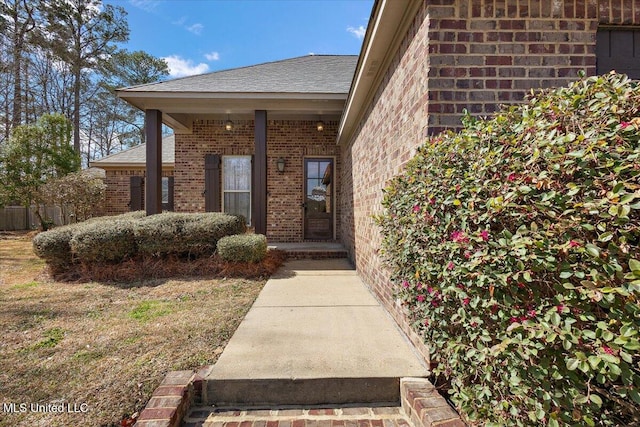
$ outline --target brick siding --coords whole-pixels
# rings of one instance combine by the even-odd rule
[[[428,355],[421,338],[411,329],[405,313],[394,297],[394,285],[390,283],[379,254],[381,237],[372,217],[381,212],[382,190],[390,178],[399,173],[428,135],[449,128],[458,128],[464,108],[475,115],[489,115],[502,103],[520,102],[529,89],[564,85],[575,79],[581,69],[591,76],[596,70],[595,44],[598,25],[640,24],[640,2],[627,0],[430,0],[423,2],[387,70],[351,140],[343,144],[341,179],[342,188],[341,211],[342,239],[361,276],[428,361]]]
[[[521,101],[526,93],[534,88],[563,86],[575,79],[580,71],[592,76],[596,71],[596,31],[600,25],[640,25],[640,3],[636,0],[566,0],[562,1],[530,0],[442,0],[426,2],[430,5],[425,7],[430,24],[428,32],[429,48],[429,133],[434,134],[448,128],[459,128],[461,114],[465,109],[474,115],[487,116],[496,111],[498,105]]]
[[[140,176],[144,177],[146,174],[144,168],[127,169],[115,168],[105,168],[105,183],[107,186],[105,201],[105,215],[115,215],[125,213],[130,211],[130,176]],[[162,177],[168,177],[173,176],[173,170],[168,168],[163,168]]]
[[[340,170],[340,151],[335,142],[337,134],[337,121],[325,121],[324,132],[317,132],[315,121],[303,120],[268,120],[267,135],[267,237],[270,241],[287,242],[303,242],[303,163],[305,157],[335,157],[335,170]],[[204,154],[235,155],[254,155],[254,127],[253,120],[234,120],[234,127],[232,131],[226,131],[222,120],[205,120],[194,123],[192,134],[187,135],[177,134],[176,139],[174,195],[175,211],[190,212],[203,212],[205,208],[203,192],[205,184],[204,171]],[[277,172],[276,161],[281,157],[285,159],[286,164],[284,173]],[[340,193],[334,194],[335,200],[339,200]],[[340,220],[337,212],[335,220]]]
[[[423,6],[419,11],[391,64],[362,120],[349,143],[341,146],[343,163],[341,172],[342,194],[341,204],[343,241],[363,281],[368,285],[423,356],[428,359],[427,352],[420,337],[413,332],[402,308],[394,299],[392,284],[388,281],[389,273],[384,269],[378,253],[381,237],[373,216],[382,212],[382,190],[389,179],[400,172],[403,166],[415,153],[414,148],[423,141],[422,136],[428,125],[428,62],[428,31],[427,8]]]

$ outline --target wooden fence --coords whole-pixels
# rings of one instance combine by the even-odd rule
[[[33,206],[27,211],[26,207],[16,206],[7,206],[0,209],[0,230],[5,231],[10,231],[36,229],[40,227],[40,223],[35,213],[36,207]],[[59,206],[46,206],[40,208],[40,212],[43,218],[47,218],[52,221],[56,225],[63,225],[65,222],[63,217],[62,210]],[[72,222],[68,216],[66,223]]]

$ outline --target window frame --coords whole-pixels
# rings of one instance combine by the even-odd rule
[[[248,155],[223,155],[221,158],[221,197],[221,209],[223,213],[227,213],[225,203],[225,196],[227,193],[244,194],[248,193],[249,197],[249,213],[247,219],[246,217],[248,227],[252,224],[252,195],[252,156]],[[248,190],[227,190],[225,187],[225,160],[231,158],[238,159],[246,159],[249,163],[249,176],[248,178],[249,186]]]

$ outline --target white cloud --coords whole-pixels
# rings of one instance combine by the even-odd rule
[[[351,26],[347,27],[347,31],[351,33],[356,37],[359,39],[363,39],[365,35],[366,31],[366,27],[365,26],[361,25],[356,28]]]
[[[177,20],[172,22],[172,24],[180,26],[184,25],[187,19],[187,18],[183,16]]]
[[[134,6],[145,11],[150,12],[154,11],[158,5],[159,1],[157,0],[130,0],[130,3]]]
[[[167,62],[170,76],[175,78],[188,76],[206,73],[209,69],[208,65],[204,63],[200,63],[196,65],[193,61],[188,59],[184,59],[177,55],[173,55],[162,58]]]
[[[194,34],[199,35],[200,35],[204,27],[203,25],[199,23],[195,23],[195,24],[188,26],[185,27],[188,31]]]
[[[220,58],[220,56],[218,52],[213,51],[213,52],[205,54],[205,58],[209,61],[218,61]]]

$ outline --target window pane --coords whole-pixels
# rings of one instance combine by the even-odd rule
[[[251,183],[251,161],[250,157],[223,157],[224,185],[224,190],[233,190],[250,191]]]
[[[167,177],[162,177],[162,203],[164,204],[168,204],[169,202],[169,178]]]
[[[307,177],[310,178],[317,178],[321,177],[320,165],[319,162],[313,161],[309,161],[307,164]]]
[[[246,192],[240,193],[224,193],[224,209],[225,213],[244,216],[248,223],[250,223],[250,193]]]

